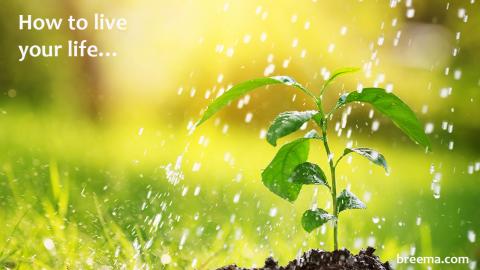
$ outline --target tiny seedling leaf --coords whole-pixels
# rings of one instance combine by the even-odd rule
[[[367,148],[346,148],[344,151],[344,155],[346,155],[352,152],[353,152],[357,153],[366,158],[375,164],[383,167],[388,174],[389,169],[385,158],[382,154],[377,151],[373,149]]]
[[[266,169],[262,173],[262,181],[269,190],[281,197],[291,202],[296,200],[303,184],[293,182],[291,176],[295,168],[300,164],[307,161],[309,150],[309,138],[299,138],[282,146]]]
[[[384,89],[378,88],[365,88],[360,92],[355,91],[341,97],[336,106],[338,108],[348,103],[357,101],[369,103],[377,110],[389,118],[413,141],[425,147],[429,150],[431,149],[430,142],[414,112],[400,99],[395,95],[391,93],[387,93]]]
[[[296,166],[292,174],[292,182],[296,183],[300,183],[306,185],[323,185],[329,187],[327,182],[326,177],[322,169],[316,164],[308,162],[304,162]]]
[[[322,87],[322,94],[324,89],[325,90],[337,77],[342,76],[346,74],[352,73],[356,72],[360,70],[360,68],[354,67],[346,67],[333,71],[333,72],[330,76],[324,83]]]
[[[310,233],[311,232],[315,229],[321,226],[327,222],[331,220],[335,220],[335,217],[324,210],[323,209],[317,208],[317,209],[305,211],[302,217],[301,223],[304,230]]]
[[[267,132],[266,136],[267,140],[271,145],[276,146],[278,139],[294,132],[298,130],[303,124],[311,119],[318,111],[294,111],[284,112],[278,115],[270,126]]]
[[[292,78],[287,76],[275,76],[273,77],[259,78],[246,81],[240,83],[234,86],[212,102],[204,113],[201,119],[195,124],[198,126],[207,120],[217,112],[232,101],[257,88],[268,85],[281,84],[295,87],[310,95],[312,95],[309,91],[297,82]]]
[[[365,209],[366,205],[361,201],[352,193],[347,190],[345,188],[337,198],[337,208],[338,213],[348,209]]]

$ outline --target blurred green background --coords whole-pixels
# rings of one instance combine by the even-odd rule
[[[480,9],[478,1],[369,1],[266,1],[227,1],[155,0],[83,1],[64,0],[26,1],[2,0],[0,4],[0,234],[0,265],[5,268],[24,269],[210,269],[234,262],[244,266],[263,265],[264,258],[273,254],[283,265],[302,251],[312,248],[332,249],[331,227],[326,226],[308,235],[300,226],[300,216],[313,202],[314,188],[304,188],[298,201],[292,205],[270,193],[260,182],[260,172],[269,162],[276,151],[261,138],[271,119],[281,111],[310,109],[313,105],[294,90],[280,86],[257,91],[222,111],[215,119],[188,135],[188,129],[215,96],[233,84],[251,78],[275,75],[289,75],[316,92],[330,71],[345,66],[359,66],[363,71],[338,80],[329,91],[325,104],[332,106],[340,94],[364,86],[376,86],[390,89],[412,107],[424,124],[435,151],[427,154],[408,140],[394,125],[377,113],[371,115],[369,107],[353,106],[345,126],[341,125],[341,111],[329,125],[333,150],[338,155],[347,143],[376,148],[386,156],[392,171],[387,177],[381,169],[357,157],[339,167],[339,188],[349,187],[367,203],[368,209],[341,215],[339,244],[355,252],[370,245],[375,246],[382,259],[394,261],[397,256],[469,256],[471,265],[440,265],[440,269],[475,269],[480,253],[477,237],[480,228],[479,189],[480,76],[477,62],[480,58]],[[18,31],[18,14],[30,14],[35,17],[92,17],[96,11],[110,17],[125,17],[128,21],[128,31]],[[86,39],[107,51],[118,51],[116,58],[38,58],[19,63],[18,45],[64,43],[70,39]],[[327,167],[322,145],[312,146],[310,158]],[[329,209],[329,194],[321,188],[318,192],[318,206]],[[427,269],[428,265],[412,265],[410,269]],[[408,269],[409,265],[398,265],[395,269]]]

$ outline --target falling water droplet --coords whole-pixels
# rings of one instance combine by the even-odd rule
[[[454,72],[454,79],[456,80],[460,80],[462,75],[462,71],[458,69],[457,68]]]
[[[421,217],[417,217],[416,220],[416,225],[419,226],[421,225],[422,221]]]
[[[476,240],[476,235],[474,231],[473,230],[469,230],[467,234],[468,240],[472,243],[474,243]]]
[[[372,122],[372,124],[371,128],[373,132],[377,131],[378,130],[380,125],[379,121],[376,120]]]
[[[433,180],[431,184],[431,190],[433,191],[433,195],[435,199],[439,199],[440,197],[440,193],[441,189],[440,182],[442,175],[442,174],[437,172],[437,173],[434,174],[434,176]]]
[[[189,232],[188,230],[184,230],[184,232],[182,234],[179,244],[179,249],[182,250],[185,243],[187,239]]]
[[[269,216],[271,217],[275,217],[277,214],[277,208],[273,207],[275,208],[271,208],[269,212]]]
[[[55,245],[52,239],[48,238],[44,238],[46,239],[43,239],[43,243],[45,248],[50,251],[51,251],[55,249]]]
[[[250,123],[253,117],[253,114],[250,112],[248,112],[245,117],[245,121],[246,123]]]
[[[243,41],[246,45],[247,44],[249,43],[251,39],[251,35],[247,34],[245,36],[244,34]]]
[[[434,128],[434,124],[432,123],[427,123],[425,126],[425,133],[427,134],[431,134],[433,132]]]
[[[265,68],[264,72],[264,76],[268,76],[272,74],[275,70],[275,66],[274,64],[270,64]]]
[[[167,253],[162,255],[160,260],[163,265],[167,265],[171,263],[172,260],[170,255]]]
[[[411,8],[408,8],[406,12],[406,17],[409,18],[413,18],[415,15],[415,9]]]
[[[235,194],[233,199],[233,203],[237,204],[239,202],[240,198],[240,194],[238,193],[236,194]]]

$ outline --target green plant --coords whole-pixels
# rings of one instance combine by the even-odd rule
[[[335,171],[339,162],[347,155],[351,153],[356,153],[381,166],[388,172],[387,164],[383,155],[371,148],[346,148],[341,156],[334,162],[334,157],[330,149],[327,136],[327,125],[334,112],[346,104],[353,102],[359,102],[368,103],[390,119],[411,139],[422,146],[426,147],[427,151],[431,148],[429,141],[413,111],[401,100],[396,96],[380,88],[364,88],[360,91],[355,91],[342,95],[332,110],[327,113],[324,112],[322,101],[323,96],[329,85],[339,76],[357,71],[357,68],[344,68],[334,72],[323,84],[318,96],[288,76],[279,76],[249,80],[236,85],[212,102],[204,113],[197,126],[201,124],[233,100],[256,88],[267,85],[282,84],[295,87],[309,96],[316,103],[316,109],[307,111],[290,111],[279,114],[273,121],[268,130],[266,138],[271,145],[276,146],[278,139],[299,130],[303,124],[311,120],[321,129],[321,135],[315,130],[310,131],[303,137],[292,141],[282,146],[271,162],[262,173],[262,181],[269,190],[281,197],[291,202],[296,200],[303,185],[322,185],[329,189],[332,197],[333,210],[331,214],[321,208],[311,209],[304,212],[301,222],[304,229],[309,233],[329,221],[333,221],[334,231],[334,249],[338,249],[338,219],[341,212],[348,209],[359,209],[366,208],[365,204],[352,193],[345,189],[337,196],[337,191]],[[329,165],[331,180],[331,186],[328,182],[327,178],[320,166],[307,161],[309,152],[310,140],[319,140],[323,142]]]

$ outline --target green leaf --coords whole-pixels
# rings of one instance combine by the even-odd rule
[[[350,209],[365,209],[366,205],[361,201],[352,193],[347,190],[345,188],[337,198],[337,212],[339,213],[345,210]]]
[[[309,138],[299,138],[282,146],[266,169],[262,173],[262,181],[269,190],[281,197],[291,202],[296,200],[303,184],[293,182],[291,176],[296,166],[307,161],[309,150]]]
[[[314,184],[315,185],[323,185],[329,187],[327,182],[326,177],[322,169],[316,164],[308,162],[304,162],[296,166],[292,174],[291,178],[294,183],[300,183],[306,185]]]
[[[315,229],[321,226],[330,220],[335,220],[335,217],[324,210],[319,208],[317,208],[317,209],[305,211],[302,217],[301,223],[304,230],[308,232],[312,232]]]
[[[314,95],[301,85],[292,78],[287,76],[276,76],[272,77],[260,78],[245,81],[234,86],[212,102],[208,107],[201,119],[197,122],[196,126],[198,126],[207,120],[211,117],[217,112],[232,101],[259,87],[268,85],[281,84],[295,87],[301,90],[316,99]]]
[[[304,135],[304,138],[315,139],[323,140],[323,137],[314,129],[311,130]]]
[[[375,164],[383,167],[388,174],[389,169],[386,160],[382,154],[377,151],[373,149],[367,148],[346,148],[344,151],[344,155],[346,155],[352,152],[355,152],[368,159]]]
[[[278,115],[270,126],[267,132],[267,137],[266,135],[267,140],[271,145],[276,146],[278,139],[294,132],[298,130],[304,123],[308,121],[318,112],[313,110],[311,111],[301,111],[303,112],[296,111],[284,112]]]
[[[321,93],[323,94],[324,90],[338,77],[347,74],[359,71],[360,69],[361,68],[353,67],[346,67],[333,71],[333,72],[327,80],[323,84]]]
[[[348,103],[357,101],[369,103],[377,110],[389,118],[413,141],[425,147],[429,150],[431,149],[430,142],[414,112],[400,99],[392,93],[387,93],[384,89],[378,88],[365,88],[360,92],[355,91],[341,97],[337,104],[337,108],[342,106]]]

